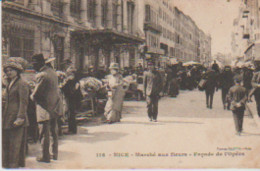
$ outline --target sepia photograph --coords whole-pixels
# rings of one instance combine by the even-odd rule
[[[2,39],[1,43],[2,117],[2,151],[1,169],[172,169],[220,169],[241,168],[260,169],[260,0],[4,0],[0,0]]]

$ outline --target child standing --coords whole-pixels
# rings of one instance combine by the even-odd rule
[[[247,92],[245,88],[241,86],[241,84],[242,78],[239,76],[234,77],[235,85],[229,89],[228,97],[227,97],[231,104],[231,109],[233,113],[233,115],[236,131],[236,135],[240,135],[242,131],[243,120],[245,108],[245,106],[247,99]]]

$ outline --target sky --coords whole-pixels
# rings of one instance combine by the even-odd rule
[[[198,27],[202,29],[206,33],[210,34],[212,38],[212,55],[213,55],[219,52],[224,54],[231,53],[231,35],[233,28],[233,20],[238,16],[239,8],[241,0],[230,0],[228,3],[228,0],[170,0],[172,4],[176,6],[183,12],[188,15],[194,20]]]

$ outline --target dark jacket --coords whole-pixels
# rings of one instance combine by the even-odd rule
[[[232,71],[223,71],[220,75],[220,84],[222,89],[227,89],[227,90],[233,86],[234,84],[233,78],[233,74]]]
[[[62,114],[62,104],[61,99],[59,94],[58,79],[58,78],[55,72],[52,68],[45,66],[44,66],[36,76],[36,83],[34,91],[32,92],[32,96],[33,96],[37,104],[38,104],[45,110],[50,114],[50,119],[55,118]]]
[[[163,80],[160,73],[157,71],[152,71],[154,72],[149,71],[144,73],[144,94],[148,96],[158,96],[162,90],[163,88]]]
[[[213,92],[216,90],[214,89],[218,87],[218,78],[217,74],[214,70],[210,69],[205,73],[206,74],[202,77],[206,80],[208,81],[206,81],[205,90],[208,91],[213,91]]]
[[[245,110],[245,105],[247,98],[247,92],[245,88],[241,86],[236,85],[230,88],[230,89],[227,97],[231,104],[231,110],[235,110],[240,109]],[[236,103],[240,103],[241,105],[240,107],[236,107],[235,105]]]
[[[27,111],[29,100],[29,85],[24,81],[20,78],[17,78],[13,84],[10,88],[11,89],[7,88],[10,86],[7,86],[6,101],[5,108],[3,112],[2,119],[2,123],[3,129],[9,129],[13,128],[13,124],[16,119],[21,118],[19,119],[24,119],[24,122],[22,126],[25,127],[29,125],[28,117],[27,115]]]
[[[246,69],[245,71],[244,69],[243,76],[243,86],[248,90],[250,90],[252,88],[252,84],[251,83],[253,75],[253,71],[252,71],[248,69]]]

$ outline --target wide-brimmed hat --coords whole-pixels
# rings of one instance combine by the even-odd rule
[[[6,62],[6,63],[10,62],[19,63],[23,68],[24,71],[26,69],[28,65],[28,61],[25,59],[21,57],[9,57]]]
[[[28,61],[21,57],[11,57],[9,58],[8,58],[6,62],[3,66],[4,69],[8,68],[6,67],[11,67],[16,69],[20,71],[21,71],[25,70],[28,64]]]
[[[56,60],[56,58],[55,57],[51,57],[45,60],[45,62],[46,64]]]
[[[111,63],[109,69],[119,69],[119,64],[117,63]]]
[[[4,70],[4,72],[6,68],[10,67],[22,72],[24,69],[21,64],[20,64],[16,62],[8,62],[3,65]]]

